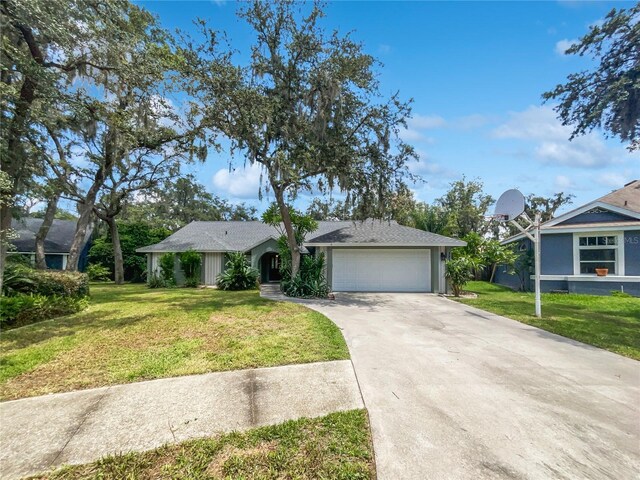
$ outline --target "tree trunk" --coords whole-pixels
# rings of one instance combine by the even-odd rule
[[[0,296],[2,295],[3,279],[7,253],[8,240],[8,233],[11,227],[11,206],[3,204],[0,207]]]
[[[66,269],[68,271],[78,271],[80,256],[85,243],[86,234],[91,218],[93,210],[93,205],[95,202],[95,197],[92,202],[88,197],[81,208],[80,215],[76,225],[76,229],[69,253]]]
[[[108,223],[112,240],[114,259],[114,275],[115,283],[119,285],[124,283],[124,275],[123,256],[117,223],[114,217],[107,217],[106,222]]]
[[[494,263],[492,267],[491,275],[490,276],[489,283],[493,283],[494,279],[495,273],[497,269],[498,264],[496,263]]]
[[[39,230],[35,237],[36,268],[43,270],[47,268],[45,254],[44,243],[55,216],[57,210],[57,206],[61,193],[57,191],[48,202],[43,221]]]
[[[299,270],[300,262],[300,249],[296,239],[291,218],[288,207],[284,200],[284,192],[280,189],[274,187],[274,193],[280,212],[286,233],[288,246],[291,253],[291,278],[295,278]]]
[[[66,271],[77,271],[80,257],[84,243],[88,226],[90,222],[93,212],[98,194],[104,183],[106,178],[111,174],[114,166],[116,155],[115,151],[116,143],[116,135],[111,129],[108,134],[110,138],[106,140],[104,160],[104,164],[99,167],[94,177],[93,183],[87,192],[86,196],[81,204],[81,212],[77,223],[76,230],[69,254]]]

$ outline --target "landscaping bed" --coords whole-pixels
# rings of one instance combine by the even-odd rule
[[[73,480],[93,478],[118,480],[124,478],[149,479],[163,478],[182,479],[219,479],[223,478],[260,479],[294,478],[299,479],[375,479],[372,449],[367,417],[364,409],[337,413],[320,418],[291,421],[278,425],[259,428],[243,433],[232,433],[213,438],[194,440],[175,445],[168,445],[148,452],[119,455],[104,458],[91,464],[67,467],[52,473],[31,478],[57,480]]]
[[[88,276],[82,273],[51,270],[37,270],[33,268],[21,257],[11,257],[4,272],[3,294],[0,298],[0,329],[4,330],[18,327],[82,311],[88,306],[89,287]]]
[[[350,357],[340,330],[325,316],[297,304],[271,301],[260,297],[257,291],[229,292],[211,289],[149,289],[144,285],[91,284],[91,305],[83,312],[3,332],[0,338],[0,398],[4,400],[151,379],[226,370],[345,359]]]
[[[635,359],[640,361],[640,299],[632,297],[610,296],[596,296],[576,294],[546,293],[542,294],[542,318],[535,317],[534,312],[535,297],[533,293],[516,292],[506,287],[485,282],[469,282],[465,289],[478,295],[477,299],[460,298],[456,300],[466,304],[504,316],[563,336],[589,344]]]

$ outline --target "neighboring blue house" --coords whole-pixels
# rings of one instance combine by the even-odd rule
[[[621,188],[592,202],[544,223],[541,228],[541,288],[542,292],[557,291],[603,295],[609,295],[611,291],[622,291],[640,297],[640,180],[635,180]],[[521,233],[502,241],[503,245],[517,242],[517,249],[522,252],[520,269],[518,275],[509,275],[504,267],[498,267],[495,282],[515,289],[531,291],[533,287],[533,271],[521,266],[533,257],[531,241]],[[595,269],[607,269],[606,275],[598,276]]]
[[[62,270],[66,268],[70,248],[75,234],[76,226],[76,220],[62,220],[54,219],[44,243],[45,255],[45,260],[48,268]],[[35,237],[44,220],[35,218],[23,218],[12,221],[12,228],[18,236],[11,241],[14,247],[10,254],[21,254],[30,257],[35,264]],[[79,261],[79,271],[85,271],[87,261],[88,251],[90,247],[91,229],[88,230]]]

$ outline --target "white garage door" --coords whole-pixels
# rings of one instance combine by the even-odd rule
[[[332,290],[337,291],[364,291],[413,292],[426,292],[431,291],[431,278],[430,249],[334,249],[332,253]]]

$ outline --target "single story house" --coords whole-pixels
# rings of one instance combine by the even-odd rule
[[[541,292],[560,291],[601,295],[609,295],[612,290],[622,291],[640,297],[640,179],[627,184],[622,188],[542,224],[541,229]],[[495,282],[515,288],[533,289],[533,270],[526,271],[523,277],[508,275],[505,268],[498,267]],[[503,244],[516,244],[518,250],[532,258],[533,243],[521,233],[502,241]],[[607,269],[606,275],[598,276],[595,269]]]
[[[44,242],[45,260],[48,268],[62,270],[66,268],[69,253],[76,230],[76,220],[62,220],[54,219]],[[21,254],[27,256],[35,263],[35,238],[43,222],[42,218],[26,218],[12,220],[12,228],[18,237],[10,241],[14,248],[8,253],[13,254]],[[86,267],[88,252],[90,247],[91,229],[88,229],[79,262],[79,270],[83,272]]]
[[[317,230],[309,235],[303,245],[303,252],[312,255],[324,253],[326,261],[326,277],[333,291],[441,292],[446,290],[444,263],[452,247],[465,246],[463,241],[400,225],[394,221],[386,222],[368,220],[363,222],[343,221],[321,221]],[[217,276],[223,271],[225,263],[225,253],[241,251],[248,256],[253,267],[259,270],[261,283],[280,281],[278,248],[277,241],[279,234],[277,229],[258,221],[213,221],[209,222],[192,222],[161,242],[136,250],[148,254],[148,272],[158,272],[159,259],[165,253],[193,250],[201,253],[203,257],[201,279],[204,285],[215,285]],[[179,282],[181,275],[177,267],[176,274]]]

